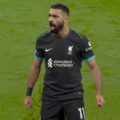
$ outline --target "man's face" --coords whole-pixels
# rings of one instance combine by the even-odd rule
[[[56,33],[57,33],[63,28],[65,21],[65,14],[62,10],[58,9],[53,9],[51,8],[49,12],[49,24],[51,32]]]

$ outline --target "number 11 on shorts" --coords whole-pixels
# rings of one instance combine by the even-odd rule
[[[83,120],[87,120],[85,118],[85,114],[84,107],[80,107],[82,108],[78,108],[78,110],[80,113],[80,119]]]

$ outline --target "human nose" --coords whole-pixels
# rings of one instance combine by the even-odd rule
[[[51,16],[49,16],[49,21],[52,22],[53,22],[53,17]]]

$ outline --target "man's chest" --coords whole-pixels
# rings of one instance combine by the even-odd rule
[[[50,58],[63,60],[64,59],[69,59],[75,57],[77,56],[75,55],[77,55],[79,51],[76,45],[72,42],[70,41],[72,40],[67,39],[69,40],[63,39],[58,39],[54,41],[53,41],[48,44],[47,43],[44,49],[44,56],[46,59]]]

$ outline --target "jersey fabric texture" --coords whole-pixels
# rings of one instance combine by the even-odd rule
[[[39,36],[36,42],[36,46],[35,59],[40,60],[45,60],[45,67],[46,69],[44,79],[43,98],[45,100],[53,99],[54,100],[65,100],[69,99],[82,98],[83,96],[83,89],[82,84],[81,82],[82,78],[80,70],[81,70],[81,66],[82,60],[86,60],[84,61],[88,62],[94,59],[95,57],[94,53],[93,53],[91,45],[87,38],[84,36],[79,34],[73,30],[69,30],[71,31],[64,37],[57,37],[51,32],[50,31],[42,34]]]

